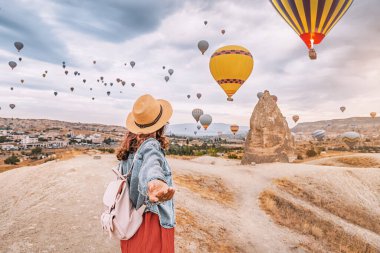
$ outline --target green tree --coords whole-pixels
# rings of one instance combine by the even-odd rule
[[[19,162],[20,162],[19,158],[17,156],[13,155],[4,160],[5,165],[6,164],[10,164],[15,165]]]
[[[33,155],[37,155],[42,153],[42,148],[38,147],[37,147],[33,149],[32,148],[31,153]]]

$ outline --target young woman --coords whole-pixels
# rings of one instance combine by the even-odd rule
[[[128,179],[130,187],[130,197],[133,204],[136,209],[140,208],[143,204],[147,205],[143,217],[143,221],[135,235],[128,240],[121,240],[121,249],[122,253],[170,253],[174,252],[174,235],[175,219],[173,198],[174,192],[171,170],[165,157],[164,150],[168,145],[168,141],[164,134],[165,127],[172,115],[172,108],[169,102],[163,100],[155,99],[150,95],[145,95],[138,98],[127,118],[126,125],[128,131],[122,144],[117,154],[117,158],[122,161],[121,170],[122,174],[126,174],[132,169],[131,175]],[[134,166],[131,166],[134,160]]]

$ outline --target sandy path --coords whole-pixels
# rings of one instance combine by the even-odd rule
[[[99,217],[102,210],[101,198],[107,183],[113,176],[109,169],[117,163],[113,155],[103,155],[101,160],[95,160],[90,156],[83,155],[67,161],[55,161],[37,166],[20,168],[0,174],[1,191],[0,196],[0,252],[119,252],[118,243],[110,239],[100,230]],[[177,226],[176,249],[180,252],[304,252],[296,247],[307,238],[274,223],[266,213],[260,209],[258,198],[263,189],[272,187],[272,179],[284,177],[303,176],[323,179],[326,175],[333,179],[345,176],[347,169],[306,164],[267,164],[252,166],[241,166],[235,161],[226,161],[222,159],[204,157],[193,161],[168,159],[175,175],[198,175],[217,179],[235,193],[233,205],[228,205],[205,198],[182,184],[177,184],[176,206],[181,212],[181,226]],[[366,174],[371,178],[371,170],[357,169]],[[184,223],[183,213],[188,211],[188,215]],[[229,245],[236,247],[232,251]],[[195,225],[189,224],[192,219]],[[190,180],[188,184],[195,183]]]

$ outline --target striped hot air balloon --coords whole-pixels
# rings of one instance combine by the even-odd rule
[[[341,135],[342,140],[349,148],[353,148],[360,140],[361,137],[359,133],[355,132],[346,132]]]
[[[244,83],[249,77],[253,69],[254,61],[251,53],[245,48],[240,46],[231,45],[229,46],[221,47],[214,52],[210,59],[209,65],[210,71],[213,77],[220,86],[228,96],[227,101],[233,101],[232,97],[237,91]]]
[[[317,130],[312,133],[312,137],[319,141],[323,141],[324,137],[325,139],[326,131],[324,130]]]
[[[319,44],[347,11],[352,4],[354,0],[269,0],[282,17],[301,38],[309,49],[309,55],[311,59],[316,59],[316,53],[313,47],[315,44]]]

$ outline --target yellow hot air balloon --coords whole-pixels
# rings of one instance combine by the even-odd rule
[[[375,118],[377,114],[376,112],[371,112],[370,115],[372,118]]]
[[[227,101],[233,101],[232,97],[236,92],[244,83],[249,77],[253,69],[254,61],[252,55],[246,48],[239,46],[233,45],[222,47],[214,52],[210,59],[209,67],[211,73],[213,77],[220,86],[228,96]]]
[[[309,49],[309,55],[310,59],[316,59],[316,53],[313,47],[315,44],[319,44],[347,11],[352,4],[354,0],[270,0],[270,1],[274,7],[282,17],[301,38]]]
[[[239,130],[239,126],[234,124],[233,123],[230,127],[231,132],[235,135],[238,131]]]

